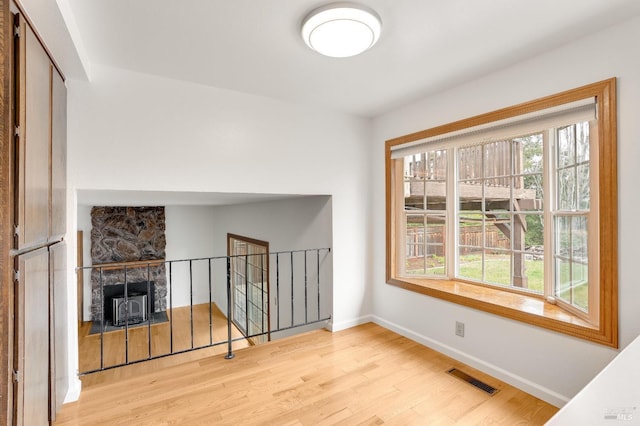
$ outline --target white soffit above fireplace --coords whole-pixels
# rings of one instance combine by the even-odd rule
[[[116,190],[77,190],[77,201],[79,205],[124,206],[177,205],[232,205],[297,198],[310,196],[301,194],[272,194],[205,192],[171,191],[138,191]]]

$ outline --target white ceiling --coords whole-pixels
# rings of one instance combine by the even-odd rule
[[[82,64],[90,74],[92,64],[101,64],[299,103],[310,104],[367,117],[374,117],[411,101],[478,77],[589,34],[640,13],[640,0],[356,0],[377,11],[383,22],[382,37],[374,48],[356,57],[341,59],[323,57],[308,49],[299,36],[300,21],[311,9],[332,2],[319,0],[57,0],[59,15],[63,15],[78,49],[77,54],[81,61],[70,61],[65,73],[72,78],[83,75]],[[22,0],[31,4],[43,4],[35,0]]]
[[[374,48],[356,57],[340,59],[323,57],[308,49],[299,34],[302,19],[310,11],[333,0],[55,0],[19,0],[68,78],[90,80],[92,66],[99,64],[348,113],[365,117],[374,117],[415,100],[482,76],[640,14],[640,0],[355,0],[376,10],[383,21],[382,37]],[[282,199],[293,195],[262,194],[181,193],[126,191],[78,191],[78,203],[90,205],[219,205]]]

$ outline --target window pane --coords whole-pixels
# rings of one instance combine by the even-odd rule
[[[483,249],[476,247],[466,247],[460,246],[459,251],[459,267],[458,276],[469,280],[482,281],[483,277]]]
[[[530,175],[518,176],[514,177],[513,196],[517,203],[517,207],[516,210],[525,211],[543,211],[544,205],[543,203],[544,199],[543,176],[542,174],[534,174]]]
[[[425,261],[426,266],[425,275],[445,276],[445,261],[444,240],[446,236],[445,215],[427,215],[426,253],[427,255]]]
[[[407,189],[405,192],[405,210],[424,210],[425,182],[409,181],[404,184]]]
[[[484,211],[511,211],[511,178],[496,178],[494,179],[490,179],[485,182],[484,195]],[[500,181],[500,185],[495,185],[494,182],[497,182]]]
[[[570,304],[572,299],[571,278],[571,265],[569,261],[565,259],[557,258],[555,264],[555,293],[558,298]]]
[[[432,181],[438,181],[442,182],[446,181],[447,171],[447,156],[445,150],[440,150],[436,151],[431,151],[426,154],[425,175],[425,179]]]
[[[445,264],[444,239],[446,235],[445,218],[444,214],[436,215],[413,215],[407,215],[406,231],[405,268],[406,273],[412,275],[434,275],[443,276],[445,273]]]
[[[483,181],[479,180],[471,180],[469,181],[462,181],[458,183],[459,203],[459,209],[462,211],[478,211],[482,209],[483,189]]]
[[[484,178],[496,178],[490,180],[492,185],[507,185],[509,184],[499,177],[509,176],[512,174],[511,169],[511,141],[501,141],[497,142],[492,142],[484,145]]]
[[[446,210],[446,187],[447,163],[445,151],[431,151],[423,153],[404,157],[404,198],[405,210]]]
[[[519,217],[524,217],[526,225],[525,244],[526,249],[538,253],[542,256],[544,245],[544,216],[541,214],[528,214],[524,215],[519,215]]]
[[[423,179],[424,175],[425,165],[425,160],[424,158],[425,154],[417,154],[415,155],[409,155],[404,158],[404,174],[405,178]]]
[[[577,208],[580,210],[589,210],[590,206],[590,163],[585,163],[587,164],[582,164],[577,167],[577,198],[578,196],[577,204],[578,202]]]
[[[425,234],[424,215],[407,215],[406,222],[406,258],[405,269],[408,274],[423,274],[426,266],[425,263]]]
[[[446,183],[443,181],[425,181],[426,199],[426,203],[425,208],[428,210],[446,210]]]
[[[468,246],[478,248],[483,247],[482,226],[483,221],[481,212],[461,212],[459,220],[459,244],[462,246]]]
[[[526,288],[531,291],[540,294],[544,294],[544,259],[542,251],[529,251],[523,253],[524,257],[524,278],[522,288]],[[514,272],[517,272],[519,259],[517,257],[517,251],[514,255]],[[516,285],[516,279],[514,276],[514,285]]]
[[[572,211],[576,209],[576,185],[575,168],[562,169],[558,171],[558,210]]]
[[[502,213],[503,214],[487,214],[487,218],[485,220],[485,247],[493,248],[511,249],[510,238],[510,231],[512,228],[511,219],[511,215]]]
[[[581,262],[572,262],[572,275],[573,297],[572,304],[577,307],[585,311],[588,311],[588,266]]]
[[[513,148],[514,166],[514,174],[520,174],[541,173],[543,170],[543,135],[541,133],[513,139],[514,140]]]
[[[587,221],[586,217],[578,216],[580,217],[571,217],[571,234],[572,258],[585,262],[588,257],[588,245]]]
[[[588,311],[588,233],[586,216],[561,216],[555,218],[555,237],[556,241],[555,250],[555,262],[556,266],[555,281],[555,293],[558,298],[584,311]]]
[[[570,166],[575,164],[575,127],[572,125],[557,129],[557,163],[559,168]]]
[[[571,252],[571,232],[571,218],[568,216],[559,216],[555,218],[555,255],[564,257],[569,259]]]
[[[468,180],[481,178],[483,177],[482,168],[482,145],[469,146],[471,147],[460,148],[458,151],[458,170],[459,180]]]
[[[512,272],[511,261],[511,253],[507,251],[493,250],[487,250],[485,253],[485,259],[484,277],[483,281],[494,284],[509,286],[511,283]]]
[[[589,122],[584,122],[576,124],[576,148],[577,162],[580,163],[584,162],[589,161]]]

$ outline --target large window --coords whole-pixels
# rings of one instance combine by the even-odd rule
[[[617,346],[617,256],[615,83],[612,79],[520,105],[387,141],[387,281],[391,284],[612,346]]]

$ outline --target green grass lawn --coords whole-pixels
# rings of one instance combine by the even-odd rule
[[[478,255],[462,256],[460,264],[459,277],[475,281],[482,281],[503,286],[511,286],[511,267],[509,258],[497,257],[485,259],[485,280],[482,279],[482,262]],[[544,262],[540,260],[525,260],[525,274],[527,278],[527,289],[538,294],[544,294]],[[573,304],[584,309],[587,309],[588,291],[588,281],[584,281],[573,287]],[[426,269],[418,268],[406,271],[412,275],[441,276],[445,274],[444,266],[437,266]],[[559,292],[558,297],[571,304],[571,287]],[[568,271],[561,270],[561,276],[565,277]],[[586,276],[586,264],[582,276]]]

